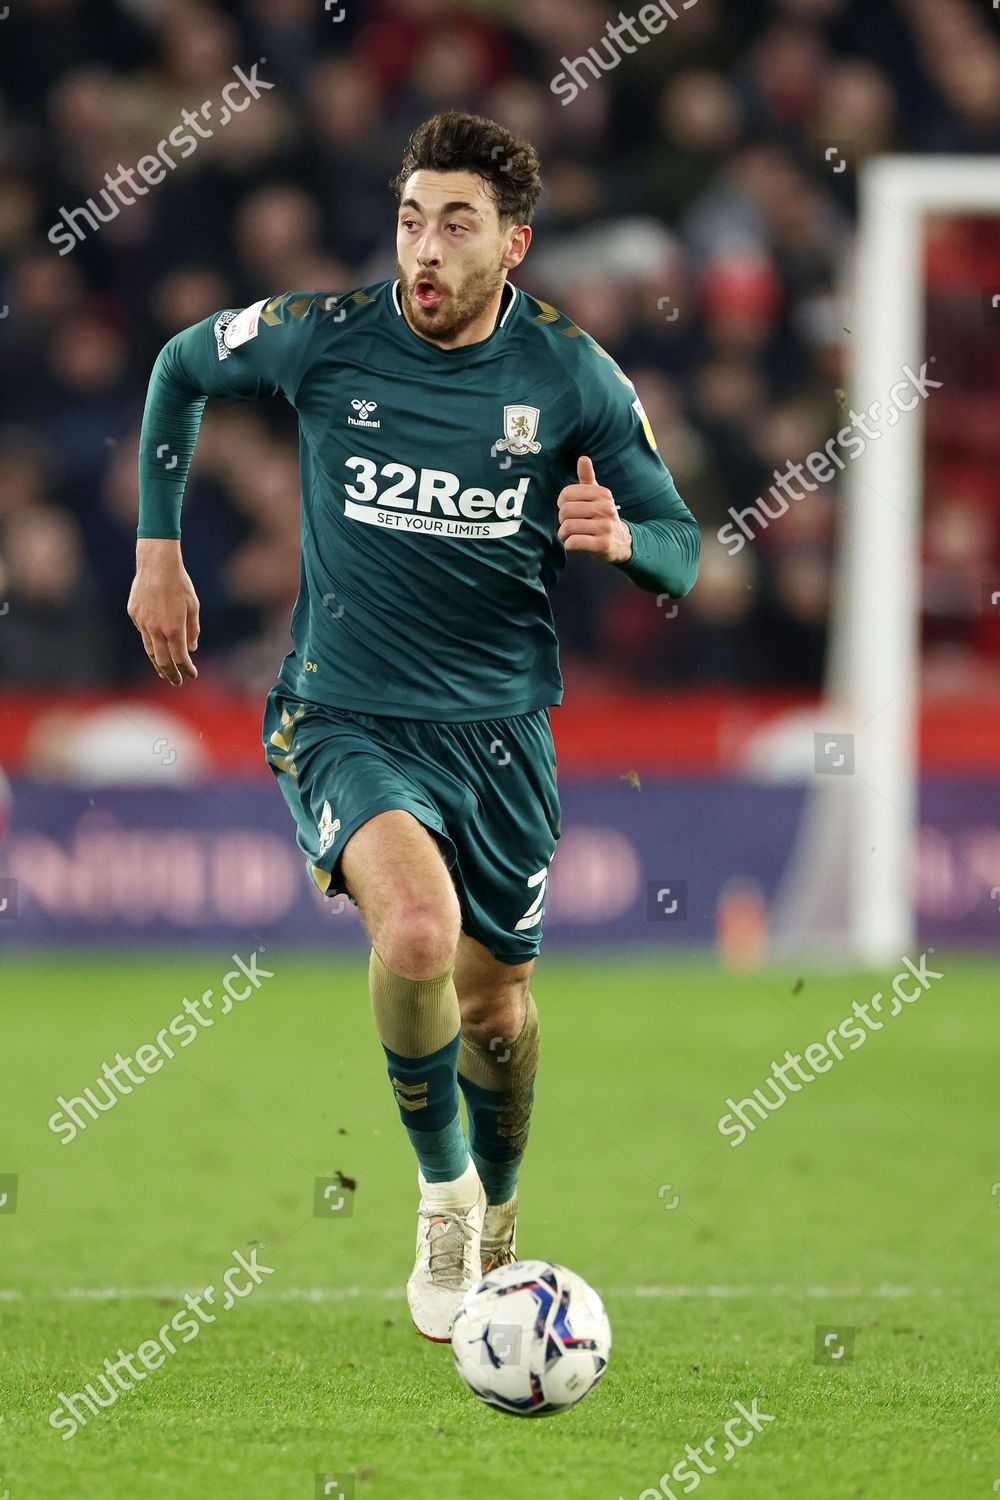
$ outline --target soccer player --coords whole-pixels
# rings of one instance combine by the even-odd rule
[[[411,135],[397,179],[397,278],[341,294],[288,292],[215,315],[170,339],[152,372],[140,443],[137,569],[127,610],[161,679],[175,685],[196,675],[199,603],[181,557],[179,515],[206,397],[283,395],[299,414],[301,489],[301,585],[291,624],[294,645],[267,700],[262,734],[268,761],[290,809],[313,882],[330,897],[345,891],[358,906],[371,944],[368,988],[398,1112],[419,1161],[417,1260],[406,1289],[413,1320],[427,1338],[446,1342],[462,1295],[488,1268],[514,1260],[518,1173],[528,1136],[540,1027],[529,983],[540,944],[547,874],[561,827],[549,709],[563,697],[549,595],[572,552],[590,553],[650,592],[684,596],[696,579],[699,527],[676,491],[634,387],[611,357],[568,318],[507,280],[527,255],[540,185],[538,153],[494,121],[452,110],[428,120]],[[468,1140],[460,1116],[459,1089],[467,1101]]]

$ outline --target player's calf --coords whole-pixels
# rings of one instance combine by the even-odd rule
[[[471,1155],[488,1196],[480,1254],[483,1273],[516,1258],[517,1180],[527,1141],[539,1051],[538,1009],[528,988],[533,965],[502,965],[477,943],[463,937],[457,974],[462,1015],[462,1039],[459,1054],[459,1082],[467,1104]]]
[[[526,998],[524,1022],[516,1036],[506,1038],[498,1034],[487,1046],[463,1033],[458,1056],[459,1083],[465,1096],[469,1119],[471,1153],[484,1184],[490,1205],[506,1204],[513,1196],[528,1138],[539,1052],[539,1023],[536,1005],[530,991]]]

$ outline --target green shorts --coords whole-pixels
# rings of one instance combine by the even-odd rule
[[[501,963],[529,962],[540,950],[547,873],[561,829],[555,754],[547,708],[508,718],[449,723],[378,716],[294,700],[280,684],[267,696],[262,739],[269,763],[297,825],[297,839],[314,883],[329,897],[346,891],[339,865],[344,846],[357,829],[381,811],[407,810],[436,837],[458,892],[464,931],[484,945]]]

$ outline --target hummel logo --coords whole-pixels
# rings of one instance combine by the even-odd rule
[[[380,428],[380,420],[370,421],[371,414],[377,409],[378,403],[373,401],[367,401],[356,399],[351,404],[357,416],[348,418],[349,425],[371,428]]]

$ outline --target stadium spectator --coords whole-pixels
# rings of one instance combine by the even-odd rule
[[[29,618],[49,642],[74,610],[65,650],[52,653],[61,681],[124,683],[145,674],[123,613],[135,509],[132,459],[146,380],[157,351],[173,332],[217,310],[292,288],[341,290],[392,275],[390,177],[411,126],[442,105],[477,108],[528,134],[542,151],[545,189],[523,283],[586,327],[636,379],[664,454],[711,540],[713,531],[767,488],[771,470],[826,442],[838,424],[834,390],[845,383],[842,297],[850,272],[857,167],[875,151],[1000,151],[1000,48],[983,12],[968,0],[907,0],[875,9],[858,0],[702,0],[564,106],[549,85],[560,68],[598,42],[608,16],[597,0],[381,0],[336,22],[309,0],[174,0],[155,6],[116,0],[20,0],[3,26],[6,67],[0,91],[0,397],[0,552],[11,610],[1,622],[4,674],[16,681],[47,651],[27,648],[20,634]],[[839,486],[774,522],[740,563],[709,546],[699,591],[669,623],[617,576],[570,568],[553,596],[573,686],[620,680],[624,663],[636,683],[777,681],[816,687],[821,676]],[[999,644],[958,609],[974,564],[997,565],[1000,439],[982,394],[998,358],[981,313],[982,286],[1000,281],[1000,247],[994,226],[939,225],[929,234],[930,328],[938,357],[954,361],[955,384],[929,413],[928,639],[963,655],[972,682]],[[285,649],[298,501],[293,414],[278,404],[208,414],[192,477],[184,550],[206,607],[201,669],[239,680]],[[106,175],[147,155],[206,100],[211,130],[150,189],[61,255],[47,232],[102,189]],[[222,89],[257,60],[268,88],[222,125]],[[955,496],[968,509],[945,525],[938,510]]]

